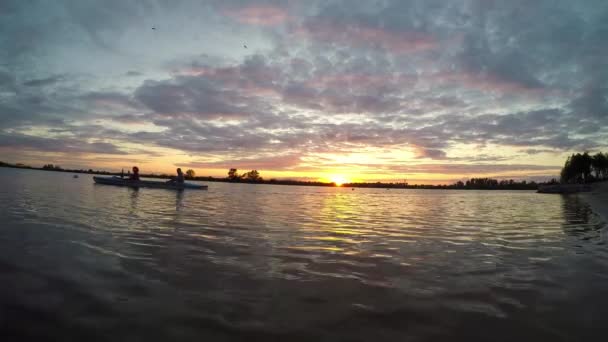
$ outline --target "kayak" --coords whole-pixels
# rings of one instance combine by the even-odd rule
[[[115,177],[99,177],[95,176],[93,178],[96,184],[110,185],[121,186],[133,187],[140,188],[138,187],[157,188],[174,190],[193,189],[205,190],[209,189],[207,185],[201,185],[190,183],[169,183],[161,181],[153,181],[143,180],[135,181],[114,176]]]

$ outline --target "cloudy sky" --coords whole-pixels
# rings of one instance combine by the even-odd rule
[[[568,152],[608,150],[608,2],[604,0],[499,0],[233,1],[14,1],[2,0],[0,10],[0,160],[38,165],[51,162],[64,166],[118,170],[137,164],[146,172],[170,172],[177,166],[195,169],[199,175],[225,176],[228,168],[258,169],[264,177],[325,179],[340,175],[353,180],[407,180],[411,183],[438,183],[479,176],[534,179],[556,176]]]

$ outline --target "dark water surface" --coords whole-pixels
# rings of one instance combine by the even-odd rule
[[[93,184],[90,175],[74,179],[67,173],[0,169],[0,330],[3,341],[33,340],[116,341],[221,341],[237,340],[296,341],[445,341],[450,340],[525,341],[578,341],[608,338],[608,253],[604,225],[577,196],[543,195],[525,191],[377,190],[209,183],[209,191],[138,190]]]

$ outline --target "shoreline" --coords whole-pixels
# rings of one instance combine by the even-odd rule
[[[253,181],[244,179],[232,180],[225,178],[209,176],[196,176],[189,181],[214,182],[241,184],[278,185],[287,186],[312,186],[316,187],[357,188],[394,189],[412,189],[416,190],[420,189],[431,190],[472,190],[495,191],[538,191],[538,186],[545,183],[525,182],[516,182],[512,184],[496,184],[492,186],[481,186],[475,185],[471,186],[459,185],[457,183],[451,184],[439,184],[435,185],[421,184],[369,182],[336,184],[332,182],[312,181],[304,181],[284,179],[266,179],[257,181]],[[50,172],[56,172],[78,174],[100,175],[105,176],[120,176],[121,172],[112,172],[99,170],[69,169],[48,169],[28,166],[26,165],[21,166],[10,164],[0,162],[0,168],[4,168]],[[156,174],[150,174],[140,173],[140,178],[165,179],[170,179],[172,175]],[[492,180],[498,182],[497,180],[489,178],[477,179],[480,180]]]
[[[578,196],[588,203],[593,211],[595,213],[600,217],[603,222],[608,223],[608,181],[603,181],[605,182],[593,183],[591,186],[591,192],[579,193]]]

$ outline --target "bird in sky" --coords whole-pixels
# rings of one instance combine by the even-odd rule
[[[243,46],[246,50],[248,48],[246,44],[243,45]]]

